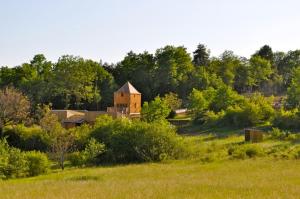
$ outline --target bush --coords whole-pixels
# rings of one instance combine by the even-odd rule
[[[102,124],[96,124],[97,128],[92,133],[92,137],[93,137],[100,142],[105,144],[107,150],[104,155],[105,159],[102,161],[127,162],[135,162],[158,161],[165,159],[176,159],[182,157],[185,152],[182,140],[176,133],[174,128],[168,122],[160,122],[148,123],[140,121],[132,121],[124,118],[124,119],[109,120],[101,125]]]
[[[91,138],[88,143],[84,151],[79,152],[75,152],[70,155],[69,159],[72,165],[75,166],[94,165],[98,163],[97,158],[102,154],[105,152],[105,145],[98,142],[93,138]]]
[[[223,123],[226,125],[233,125],[239,127],[244,127],[251,126],[270,121],[273,119],[274,114],[274,110],[272,106],[272,99],[268,100],[264,97],[259,94],[255,94],[248,99],[247,99],[242,103],[238,105],[229,107],[226,109]]]
[[[297,109],[290,110],[286,111],[282,109],[278,111],[277,111],[275,115],[274,122],[273,120],[273,125],[282,129],[291,129],[296,130],[300,129],[300,123],[299,110]]]
[[[6,140],[0,140],[0,179],[16,178],[37,175],[46,171],[46,169],[48,166],[48,161],[47,156],[43,154],[38,152],[22,152],[18,149],[9,146]]]
[[[47,151],[50,145],[50,139],[48,134],[43,131],[41,127],[37,126],[27,127],[23,125],[25,124],[18,124],[20,125],[12,126],[6,126],[3,130],[2,136],[6,138],[9,145],[23,150],[30,151],[32,150]]]
[[[19,149],[14,148],[10,148],[6,140],[1,140],[0,143],[0,175],[2,179],[11,178],[23,177],[27,176],[28,167],[27,162],[25,156],[24,152],[23,154]]]
[[[228,154],[233,158],[238,159],[242,159],[258,157],[263,156],[265,153],[263,149],[263,148],[258,145],[254,144],[244,144],[246,145],[234,146],[230,147],[228,150]]]
[[[36,176],[41,174],[46,173],[49,167],[49,161],[46,155],[40,152],[32,151],[26,153],[26,159],[28,163],[28,172],[29,176]]]

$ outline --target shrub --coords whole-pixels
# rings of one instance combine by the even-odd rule
[[[18,149],[9,146],[6,140],[0,140],[0,179],[16,178],[23,177],[38,175],[42,173],[46,172],[49,163],[46,155],[42,153],[38,152],[22,152]]]
[[[8,141],[9,145],[20,149],[28,151],[32,150],[47,151],[50,145],[50,140],[49,135],[38,126],[27,127],[22,124],[18,124],[20,125],[10,126],[6,126],[3,130],[3,137],[6,137],[7,141]]]
[[[107,158],[102,161],[129,162],[159,161],[163,159],[175,159],[183,156],[185,152],[182,140],[176,133],[174,128],[168,122],[160,122],[148,123],[140,121],[131,121],[127,119],[118,119],[114,120],[111,120],[101,125],[97,123],[97,127],[92,133],[92,137],[104,144],[108,148],[103,157]]]
[[[25,157],[25,153],[23,153],[18,149],[9,147],[7,142],[5,141],[7,140],[1,140],[0,143],[0,176],[2,179],[11,178],[23,177],[27,176],[28,167],[27,162]]]
[[[85,156],[83,155],[84,154],[78,151],[75,152],[71,153],[68,158],[71,164],[71,165],[76,166],[82,166],[86,164]]]
[[[94,165],[98,163],[97,158],[99,156],[104,153],[105,149],[105,145],[98,142],[93,138],[91,138],[88,143],[84,151],[78,152],[78,151],[71,154],[69,158],[70,161],[73,166]]]
[[[247,144],[243,145],[230,147],[228,150],[228,153],[232,158],[239,159],[253,158],[256,157],[263,156],[265,153],[263,149],[263,148],[258,145],[254,144]]]
[[[277,111],[275,115],[275,117],[273,123],[274,126],[277,127],[284,129],[292,129],[296,130],[300,129],[300,123],[299,110],[297,109],[290,110],[284,111],[286,110],[282,109],[278,111]]]
[[[271,121],[273,118],[274,114],[274,110],[272,106],[272,98],[271,100],[267,100],[266,98],[259,94],[255,94],[248,99],[247,99],[242,103],[238,105],[228,107],[225,112],[224,123],[226,125],[233,125],[239,127],[244,127],[256,125],[264,122]]]
[[[49,167],[49,161],[47,157],[44,153],[33,151],[31,151],[26,153],[26,157],[28,164],[28,170],[29,176],[36,176],[41,174],[46,173]]]

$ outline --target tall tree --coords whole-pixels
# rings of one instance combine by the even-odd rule
[[[261,47],[254,55],[254,56],[257,55],[271,62],[272,64],[273,62],[274,55],[271,47],[267,45],[265,45]]]
[[[210,51],[208,50],[204,44],[198,44],[197,48],[193,53],[193,62],[195,66],[208,66],[209,62]]]
[[[98,63],[91,60],[85,60],[81,57],[77,57],[66,55],[59,58],[58,62],[54,66],[54,78],[52,83],[53,93],[57,101],[53,104],[54,108],[83,108],[83,102],[91,102],[97,98],[99,99],[99,90],[96,89],[94,83],[97,75],[96,68],[100,66]]]
[[[125,57],[121,62],[117,64],[113,74],[119,86],[123,85],[125,82],[129,81],[142,93],[143,101],[148,101],[153,99],[156,95],[155,91],[155,87],[156,83],[154,79],[155,59],[153,55],[146,52],[140,53],[142,54],[137,54],[131,51]]]
[[[157,62],[155,80],[158,86],[157,89],[158,94],[163,95],[170,92],[176,92],[180,98],[186,99],[192,88],[193,87],[187,83],[192,79],[192,75],[195,70],[190,55],[187,53],[186,48],[182,47],[167,46],[157,50],[155,55]]]
[[[0,91],[0,129],[2,129],[4,125],[11,124],[16,124],[20,122],[28,120],[30,105],[30,103],[26,96],[25,96],[19,91],[13,88],[8,88],[8,87]]]

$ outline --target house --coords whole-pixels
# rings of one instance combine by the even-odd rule
[[[107,109],[107,113],[111,115],[115,118],[119,117],[138,118],[140,117],[141,105],[141,93],[134,88],[130,83],[131,82],[126,82],[120,89],[115,92],[114,93],[114,107],[108,107]]]
[[[118,90],[114,94],[114,107],[107,107],[107,111],[98,111],[76,110],[52,110],[52,113],[54,113],[62,124],[64,128],[68,128],[67,129],[82,125],[84,123],[91,124],[95,124],[96,118],[100,115],[106,114],[110,115],[115,118],[124,117],[130,118],[132,119],[136,118],[140,118],[141,104],[141,93],[136,90],[128,81]]]
[[[63,127],[68,129],[71,128],[82,125],[84,123],[90,124],[94,124],[96,120],[96,119],[99,115],[108,114],[104,111],[96,111],[76,110],[52,110],[52,113],[56,115],[57,116],[59,121],[61,122]]]

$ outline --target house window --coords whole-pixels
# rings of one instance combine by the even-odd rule
[[[121,92],[121,97],[123,97],[123,92]]]

